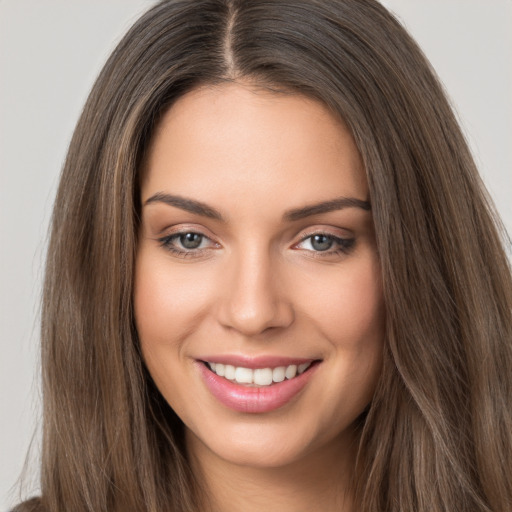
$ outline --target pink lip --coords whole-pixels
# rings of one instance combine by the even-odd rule
[[[251,387],[238,384],[218,376],[213,372],[201,361],[196,361],[197,367],[206,386],[214,397],[227,407],[237,412],[250,413],[263,413],[275,410],[290,402],[307,384],[315,372],[319,365],[315,364],[306,371],[292,379],[266,387]],[[258,360],[251,359],[251,365],[247,366],[247,360],[243,365],[239,362],[233,366],[241,366],[252,368],[260,368],[280,366],[286,366],[290,364],[301,364],[296,361],[307,362],[311,359],[298,360],[294,358],[292,363],[267,364],[267,360],[263,358]],[[218,360],[214,357],[206,360],[213,362],[223,362],[230,364],[225,356]]]

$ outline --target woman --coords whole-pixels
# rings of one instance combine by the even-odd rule
[[[162,2],[142,17],[122,40],[97,80],[73,137],[56,201],[46,275],[42,333],[44,400],[42,496],[18,507],[21,511],[229,510],[506,511],[511,509],[512,421],[511,417],[512,321],[511,275],[494,216],[465,143],[441,89],[418,47],[380,4],[370,1],[252,1],[204,0]]]

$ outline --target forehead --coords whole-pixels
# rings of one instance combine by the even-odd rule
[[[173,192],[206,201],[224,201],[228,198],[239,197],[287,201],[307,203],[335,196],[350,196],[366,199],[368,194],[366,178],[357,147],[346,125],[336,117],[320,102],[298,94],[276,93],[249,85],[232,83],[218,86],[207,86],[196,89],[179,98],[162,118],[150,144],[142,185],[143,201],[156,192]]]

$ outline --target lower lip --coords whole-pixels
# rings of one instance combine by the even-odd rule
[[[314,364],[303,373],[289,380],[263,387],[251,387],[237,384],[217,375],[206,367],[203,362],[197,361],[198,366],[203,380],[209,390],[214,397],[225,406],[237,412],[250,413],[264,413],[272,411],[284,406],[294,398],[306,385],[315,372],[319,364]]]

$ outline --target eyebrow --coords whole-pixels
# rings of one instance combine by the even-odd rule
[[[340,197],[334,199],[286,211],[282,218],[287,221],[295,221],[315,215],[343,209],[355,207],[368,211],[372,210],[370,202],[350,197]],[[205,203],[195,200],[161,192],[158,192],[146,200],[144,205],[155,203],[162,203],[202,216],[217,220],[224,221],[223,217],[219,211]]]
[[[290,221],[296,221],[311,216],[354,207],[369,211],[371,210],[371,206],[370,202],[350,197],[340,197],[334,199],[306,206],[301,208],[288,210],[283,216],[284,219]]]
[[[219,211],[202,202],[196,200],[185,198],[179,196],[158,192],[145,201],[144,205],[155,203],[162,203],[202,216],[223,221],[223,218]]]

